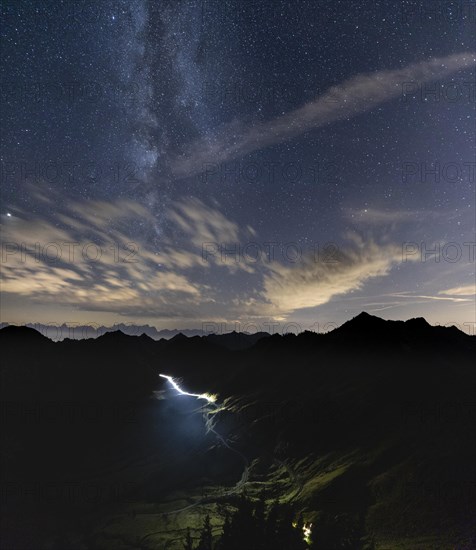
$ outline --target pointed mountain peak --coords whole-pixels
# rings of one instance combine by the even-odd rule
[[[185,335],[181,332],[179,332],[170,339],[170,341],[174,341],[175,342],[179,341],[188,340],[187,336]]]
[[[115,330],[113,331],[108,331],[106,332],[102,335],[97,338],[97,340],[108,341],[123,339],[128,337],[129,336],[120,330]]]
[[[417,318],[412,318],[406,321],[405,325],[413,329],[426,329],[431,328],[431,326],[423,317],[419,317]]]
[[[357,336],[359,337],[364,336],[369,336],[378,332],[379,333],[389,327],[388,322],[376,316],[371,315],[365,311],[346,322],[332,332],[335,336],[339,335],[352,337]]]
[[[371,315],[365,311],[363,311],[355,317],[354,316],[353,320],[368,320],[374,318],[378,318],[372,315]]]
[[[379,323],[380,324],[386,322],[379,317],[375,316],[363,311],[355,317],[348,321],[343,326],[347,325],[354,326],[366,326],[366,325]]]

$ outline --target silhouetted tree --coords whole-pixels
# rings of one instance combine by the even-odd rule
[[[277,498],[272,505],[270,510],[267,516],[265,524],[265,536],[267,543],[270,548],[278,544],[277,538],[277,534],[279,515],[279,501]]]
[[[265,493],[264,489],[255,504],[243,494],[238,502],[236,510],[232,514],[226,511],[222,534],[215,547],[215,550],[307,550],[308,546],[303,537],[303,520],[301,515],[295,524],[294,519],[294,514],[290,505],[280,505],[276,499],[267,514]],[[212,535],[210,518],[207,514],[201,533],[199,545],[196,550],[212,550]],[[190,535],[187,531],[187,539],[185,543],[185,550],[193,550]]]
[[[230,513],[227,510],[225,514],[225,519],[223,527],[222,535],[217,545],[217,550],[228,550],[233,548],[234,539],[233,538],[233,531],[232,529]]]
[[[254,544],[256,531],[253,515],[253,508],[252,504],[244,492],[243,493],[238,504],[238,507],[231,520],[231,532],[233,537],[232,550],[236,549],[249,548],[249,550],[254,550],[251,544]]]
[[[259,550],[265,550],[267,546],[266,543],[266,534],[265,530],[266,526],[266,495],[264,487],[260,494],[258,502],[256,503],[253,516],[254,516],[255,530],[255,547]]]
[[[212,533],[210,520],[210,516],[208,514],[205,518],[198,545],[197,550],[212,550]]]
[[[300,530],[293,526],[294,515],[290,506],[284,503],[278,511],[278,521],[276,533],[277,535],[277,544],[276,548],[282,550],[303,550],[307,548],[307,544],[303,541],[303,536],[302,525]]]
[[[332,514],[322,514],[318,521],[313,528],[313,539],[312,550],[359,550],[363,547],[359,534],[357,520],[347,514],[330,515]]]
[[[296,528],[300,529],[301,531],[303,530],[304,522],[303,517],[301,512],[298,517],[298,519],[296,523]]]
[[[193,550],[193,542],[190,531],[190,528],[187,528],[187,533],[184,545],[184,550]]]

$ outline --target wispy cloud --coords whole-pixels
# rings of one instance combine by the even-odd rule
[[[426,210],[384,210],[372,208],[364,209],[347,209],[344,216],[349,220],[366,225],[390,225],[394,226],[398,224],[412,222],[421,221],[425,219],[441,217],[445,215],[441,212]]]
[[[455,296],[445,296],[437,295],[421,295],[408,292],[402,292],[400,293],[390,294],[387,296],[413,300],[417,299],[421,299],[427,301],[439,301],[462,302],[469,302],[474,301],[469,298],[462,298]]]
[[[217,243],[220,242],[237,243],[245,233],[249,236],[255,234],[254,230],[249,226],[243,230],[234,222],[227,219],[220,211],[205,204],[195,197],[188,197],[176,202],[171,209],[168,216],[177,226],[189,236],[193,244],[200,249],[204,243],[209,242]]]
[[[238,305],[247,310],[250,315],[266,315],[278,318],[284,318],[297,310],[320,306],[327,303],[336,296],[346,295],[362,288],[369,280],[387,275],[393,266],[401,260],[401,250],[399,246],[392,244],[380,245],[373,241],[364,241],[353,234],[347,247],[340,248],[336,253],[332,262],[319,261],[312,255],[303,258],[302,263],[290,266],[275,262],[269,265],[263,280],[263,290],[257,296],[241,301]]]
[[[361,74],[330,89],[323,95],[299,108],[271,120],[250,125],[234,122],[222,128],[214,139],[202,139],[188,145],[182,154],[171,159],[170,166],[172,174],[175,178],[187,177],[202,172],[206,163],[223,163],[263,148],[283,142],[335,121],[350,118],[367,111],[402,94],[403,83],[417,82],[421,85],[434,80],[446,77],[458,71],[471,68],[476,65],[476,52],[467,52],[410,64],[402,69],[380,71],[370,74]]]
[[[2,291],[11,295],[29,299],[32,303],[64,305],[87,311],[107,312],[132,317],[196,319],[210,312],[215,317],[284,319],[299,310],[321,306],[340,296],[352,301],[353,294],[374,279],[388,275],[394,266],[401,263],[401,245],[390,242],[386,234],[378,242],[370,237],[364,239],[354,234],[328,258],[303,254],[298,263],[286,263],[263,256],[251,265],[247,261],[224,262],[219,253],[208,256],[205,262],[202,256],[204,243],[237,244],[245,242],[256,233],[251,227],[242,228],[222,213],[217,204],[209,205],[193,197],[185,197],[171,204],[167,214],[169,230],[158,245],[140,236],[147,234],[147,226],[131,244],[131,226],[137,223],[149,225],[153,234],[154,217],[146,207],[132,201],[93,201],[71,202],[44,216],[15,208],[15,216],[2,219]],[[384,295],[388,300],[370,303],[377,310],[383,310],[409,301],[421,303],[432,301],[467,303],[474,300],[475,289],[472,284],[419,295],[404,292]],[[242,279],[235,288],[231,279],[240,270],[252,285],[249,291],[244,288]],[[420,256],[416,255],[409,260],[417,261]]]
[[[251,226],[240,227],[237,223],[228,219],[216,208],[207,205],[195,197],[186,197],[173,203],[168,213],[168,219],[175,225],[176,229],[182,231],[197,253],[202,255],[203,262],[224,268],[233,273],[240,270],[250,273],[254,272],[253,266],[246,262],[228,262],[222,261],[221,254],[206,254],[207,246],[211,246],[215,250],[216,246],[227,245],[234,246],[257,234]],[[168,251],[173,256],[178,251]]]
[[[476,284],[471,284],[473,285],[468,285],[456,287],[445,290],[439,291],[439,295],[462,296],[476,296]]]
[[[189,197],[172,203],[167,214],[170,225],[170,237],[164,237],[159,245],[142,238],[143,232],[139,231],[136,238],[131,237],[131,227],[139,222],[142,227],[154,226],[154,216],[145,206],[131,200],[66,202],[55,211],[42,215],[15,208],[15,215],[2,221],[2,267],[1,274],[2,292],[16,296],[29,298],[33,303],[67,305],[83,310],[111,312],[131,316],[173,317],[196,316],[201,305],[213,301],[208,284],[198,282],[193,269],[208,270],[217,265],[231,272],[251,269],[245,263],[224,264],[213,257],[204,262],[202,258],[202,245],[208,241],[236,243],[255,232],[249,227],[243,230],[235,223],[227,219],[217,208],[207,205],[195,198]],[[41,189],[35,189],[39,199],[42,195]],[[180,233],[182,238],[174,238]]]

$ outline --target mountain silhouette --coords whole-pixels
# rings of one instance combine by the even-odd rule
[[[20,343],[21,342],[43,342],[48,340],[48,338],[44,336],[39,332],[32,328],[24,326],[8,325],[0,330],[1,339],[3,343],[16,342]]]
[[[52,341],[29,327],[8,326],[0,330],[2,429],[2,480],[10,489],[5,495],[3,539],[7,548],[54,548],[163,547],[173,535],[179,545],[188,525],[196,536],[206,513],[211,513],[216,532],[224,522],[224,512],[235,510],[240,489],[256,500],[263,486],[269,494],[269,507],[276,497],[284,500],[323,536],[336,537],[331,547],[344,547],[343,533],[351,529],[359,543],[349,548],[368,549],[372,539],[379,548],[472,548],[476,470],[474,439],[474,403],[476,338],[453,327],[431,326],[422,318],[390,322],[364,312],[329,333],[271,334],[177,335],[169,340],[124,334],[120,329],[93,339]],[[205,426],[203,400],[181,396],[161,374],[172,376],[189,392],[218,394],[218,406],[213,411],[213,432]],[[98,498],[68,497],[67,483],[90,489]],[[40,496],[50,486],[63,488],[46,499]],[[164,510],[187,508],[183,515],[164,515]],[[149,543],[137,543],[147,535]]]

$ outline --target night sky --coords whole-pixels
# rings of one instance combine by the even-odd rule
[[[473,1],[299,0],[201,0],[101,0],[94,2],[11,0],[1,4],[1,136],[2,321],[18,323],[148,323],[160,328],[201,327],[203,323],[223,323],[227,330],[287,330],[286,323],[295,322],[303,329],[326,331],[363,311],[396,320],[422,316],[434,324],[458,323],[463,330],[475,332],[475,127],[476,5]]]

